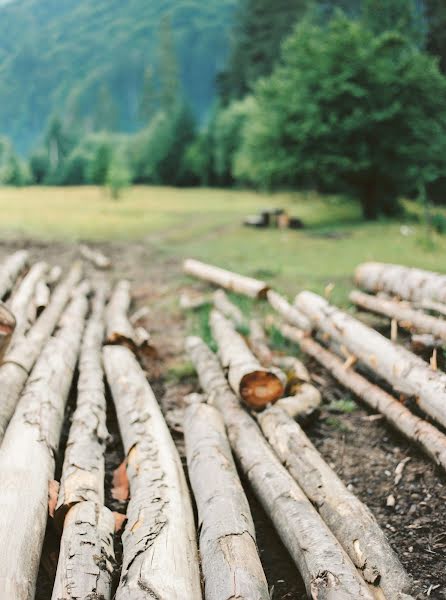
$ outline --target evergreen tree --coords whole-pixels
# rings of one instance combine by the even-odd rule
[[[440,61],[440,66],[443,72],[446,73],[446,4],[445,0],[425,0],[425,9],[428,28],[427,43],[427,50],[434,55],[438,56]]]
[[[118,112],[116,104],[109,88],[105,83],[100,85],[97,93],[96,102],[93,118],[94,129],[98,131],[114,131],[117,129],[118,119]]]
[[[180,90],[179,69],[171,21],[169,17],[165,17],[161,24],[159,47],[159,70],[160,90],[159,94],[161,109],[167,113],[171,112],[175,107],[179,100],[180,96]]]
[[[417,46],[423,45],[425,36],[425,25],[421,9],[418,6],[416,0],[362,0],[362,19],[365,25],[378,35],[386,31],[397,31],[403,34]]]
[[[156,84],[154,69],[150,66],[145,69],[139,109],[139,115],[142,122],[148,123],[154,116],[159,107],[159,91]]]

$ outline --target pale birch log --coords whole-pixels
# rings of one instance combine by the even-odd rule
[[[110,600],[112,589],[112,577],[114,565],[114,556],[113,539],[115,523],[113,513],[105,507],[90,501],[82,501],[71,508],[65,518],[58,563],[52,595],[52,600]]]
[[[372,513],[344,484],[323,459],[299,425],[278,407],[274,406],[264,411],[256,417],[265,436],[284,465],[303,490],[330,529],[346,551],[367,582],[379,588],[387,600],[410,599],[411,582]]]
[[[213,297],[213,302],[216,309],[220,311],[223,315],[232,321],[236,327],[240,327],[245,324],[245,320],[243,314],[239,308],[231,301],[224,290],[220,289],[214,292]]]
[[[31,324],[30,319],[30,313],[29,306],[34,302],[36,287],[39,281],[48,272],[48,265],[44,262],[40,262],[33,265],[25,276],[17,289],[13,294],[8,303],[9,308],[14,315],[16,320],[16,327],[11,344],[14,344],[14,342],[25,334]]]
[[[28,265],[29,253],[23,249],[22,251],[18,251],[6,258],[6,259],[0,266],[0,300],[11,290],[14,284],[21,273]]]
[[[210,403],[218,408],[223,417],[231,445],[242,470],[272,521],[301,574],[306,587],[308,596],[314,600],[347,600],[372,599],[373,595],[347,555],[297,484],[283,466],[266,441],[253,419],[241,408],[237,399],[229,387],[217,358],[200,338],[188,338],[186,346],[189,355],[196,368],[203,390],[208,394]]]
[[[0,469],[2,480],[0,495],[0,559],[2,566],[0,573],[0,597],[4,600],[30,600],[34,598],[37,575],[47,519],[49,482],[54,478],[55,460],[62,428],[65,408],[75,368],[83,330],[84,319],[88,309],[88,301],[84,296],[76,295],[61,318],[57,333],[47,342],[30,376],[16,411],[9,426],[0,449]]]
[[[270,367],[273,363],[273,355],[268,345],[266,334],[260,322],[256,319],[251,319],[249,322],[249,344],[253,352],[263,366]]]
[[[72,293],[74,288],[81,278],[82,270],[79,264],[75,264],[70,271],[66,279],[57,287],[52,296],[50,304],[26,335],[21,338],[5,356],[3,362],[0,366],[0,444],[6,429],[13,414],[21,392],[28,376],[43,347],[53,331]]]
[[[378,292],[383,291],[389,294],[394,295],[406,300],[414,301],[431,300],[442,303],[446,303],[446,276],[437,273],[414,268],[410,268],[399,265],[372,262],[359,265],[355,272],[355,281],[358,287],[370,292]]]
[[[423,333],[429,333],[442,340],[446,340],[446,321],[426,314],[408,307],[406,303],[371,295],[357,291],[352,291],[349,296],[351,301],[359,307],[378,314],[397,320],[399,326],[410,331],[414,330]]]
[[[270,600],[269,590],[257,550],[255,530],[248,502],[242,487],[234,462],[221,415],[215,408],[203,403],[194,403],[185,410],[184,429],[189,477],[197,506],[200,536],[200,551],[206,600],[220,600],[238,597],[242,600]]]
[[[79,250],[82,257],[86,260],[90,262],[97,268],[102,270],[106,270],[111,268],[111,260],[101,252],[97,250],[91,248],[86,245],[80,245]]]
[[[291,388],[295,385],[299,386],[303,382],[309,383],[311,380],[308,370],[300,360],[292,356],[275,356],[273,359],[273,364],[285,372],[288,380],[288,384]]]
[[[446,374],[432,369],[420,358],[404,348],[393,343],[386,338],[330,304],[319,296],[310,292],[301,292],[296,299],[301,309],[310,319],[314,326],[329,336],[336,342],[342,344],[366,366],[377,373],[398,391],[407,395],[414,396],[421,409],[441,424],[446,427]]]
[[[277,373],[262,367],[258,361],[251,352],[243,339],[235,330],[232,324],[220,313],[214,309],[210,316],[210,324],[213,336],[219,347],[219,354],[224,368],[228,369],[228,379],[232,388],[241,399],[250,407],[260,409],[270,403],[275,401],[283,395],[285,385]]]
[[[0,301],[0,365],[4,355],[7,350],[13,336],[16,326],[16,320],[14,315],[10,311],[8,307]]]
[[[446,316],[446,304],[436,302],[424,299],[417,302],[413,303],[415,308],[419,308],[428,311],[435,312],[443,316]]]
[[[72,505],[84,501],[90,501],[98,505],[104,504],[104,454],[108,433],[106,425],[106,406],[104,377],[102,363],[102,344],[104,337],[104,315],[105,305],[108,295],[108,285],[104,282],[96,285],[92,305],[91,314],[87,323],[80,353],[77,404],[73,417],[65,452],[63,468],[56,511],[57,518],[61,521]]]
[[[35,292],[34,303],[35,301],[36,313],[38,317],[44,309],[48,306],[50,299],[50,289],[46,281],[42,279],[42,280],[38,281],[36,287]]]
[[[183,271],[187,274],[221,287],[252,298],[262,299],[266,297],[268,286],[265,282],[252,278],[248,277],[214,266],[192,259],[186,259],[183,264]]]
[[[127,471],[130,484],[131,498],[127,513],[128,520],[123,536],[123,565],[120,583],[116,595],[116,600],[147,600],[155,598],[162,600],[200,600],[201,592],[194,519],[187,485],[180,459],[157,401],[138,363],[130,350],[122,346],[106,346],[103,353],[105,369],[115,404],[121,434],[127,459]]]
[[[60,279],[62,276],[63,271],[61,267],[58,265],[54,265],[56,266],[52,267],[48,275],[47,281],[50,286],[53,286],[58,283]]]
[[[311,332],[311,326],[310,322],[305,315],[300,312],[296,307],[291,305],[285,298],[273,290],[268,290],[267,295],[267,299],[272,308],[277,312],[289,323],[296,326],[305,331]]]
[[[418,444],[429,457],[446,471],[446,436],[435,427],[414,414],[395,398],[354,371],[345,367],[345,363],[335,355],[310,338],[304,339],[301,332],[290,326],[283,326],[281,330],[283,335],[300,344],[301,349],[320,363],[344,386],[352,392],[372,409],[381,413],[394,428],[410,440]]]
[[[306,420],[320,408],[322,401],[321,393],[314,386],[307,383],[302,383],[293,396],[289,396],[279,399],[276,404],[278,406],[286,412],[291,418],[299,420]]]

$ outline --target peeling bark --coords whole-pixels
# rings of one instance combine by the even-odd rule
[[[243,314],[239,308],[231,301],[224,290],[220,289],[214,292],[213,297],[213,302],[216,309],[220,311],[223,315],[232,321],[236,327],[240,327],[244,325],[245,321]]]
[[[6,258],[6,259],[0,266],[0,301],[11,290],[14,284],[21,273],[28,265],[29,253],[23,249],[22,251],[18,251]]]
[[[308,596],[314,600],[346,600],[373,599],[372,594],[347,555],[324,523],[303,492],[277,458],[254,421],[241,407],[229,387],[216,357],[200,338],[188,338],[186,347],[189,355],[197,370],[202,388],[209,396],[209,402],[217,407],[223,416],[231,445],[241,468],[270,518],[298,568],[306,585]]]
[[[307,332],[311,332],[311,325],[308,319],[296,307],[292,305],[282,296],[273,290],[269,290],[267,294],[267,299],[272,308],[277,312],[289,323],[294,325]]]
[[[123,536],[123,563],[121,579],[116,595],[116,600],[146,600],[155,598],[159,600],[200,600],[201,591],[194,521],[187,485],[180,459],[156,399],[140,367],[129,349],[121,346],[106,346],[103,353],[105,369],[115,403],[119,425],[127,458],[127,469],[130,485],[131,497],[127,514],[128,520]]]
[[[206,600],[224,600],[232,598],[243,600],[270,600],[269,590],[257,550],[254,525],[248,503],[235,467],[222,418],[216,409],[203,403],[189,405],[185,413],[184,428],[189,477],[197,506],[199,521],[201,562],[204,579]]]

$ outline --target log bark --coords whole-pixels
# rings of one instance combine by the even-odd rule
[[[65,280],[54,291],[50,304],[26,335],[18,341],[11,350],[7,352],[0,367],[0,444],[9,422],[13,414],[21,392],[28,376],[34,364],[55,327],[72,293],[74,288],[81,278],[82,272],[80,265],[75,263]]]
[[[28,265],[29,253],[24,250],[16,252],[7,258],[0,267],[0,300],[4,298],[7,293],[10,292],[14,284],[21,273],[26,267]]]
[[[186,259],[183,264],[183,271],[187,274],[221,287],[252,298],[264,299],[269,288],[265,282],[252,278],[248,277],[192,259]]]
[[[204,580],[206,600],[220,600],[234,598],[249,600],[270,600],[269,590],[257,550],[254,524],[247,499],[243,490],[232,456],[223,421],[217,409],[206,404],[198,403],[189,406],[186,410],[184,421],[184,429],[189,477],[197,506],[199,523],[201,561]]]
[[[446,276],[436,273],[419,269],[405,267],[400,265],[372,262],[359,265],[355,272],[355,280],[358,287],[370,292],[375,292],[383,291],[391,295],[395,295],[403,299],[413,301],[431,300],[437,302],[446,303]]]
[[[213,301],[215,308],[221,312],[224,316],[232,321],[236,327],[241,327],[245,324],[245,320],[243,314],[239,308],[231,301],[224,290],[220,289],[214,292],[213,297]]]
[[[278,406],[286,412],[290,417],[299,421],[305,421],[315,413],[320,408],[322,401],[321,393],[314,386],[304,382],[295,393],[293,396],[289,396],[279,399],[276,404]]]
[[[291,305],[285,298],[273,290],[268,290],[267,295],[267,299],[272,308],[277,312],[289,323],[298,327],[304,331],[311,332],[311,325],[308,319],[296,307]]]
[[[44,309],[48,306],[50,299],[50,289],[48,285],[45,280],[41,279],[41,280],[37,282],[34,301],[35,303],[36,313],[38,317]]]
[[[113,537],[114,533],[114,516],[110,510],[93,502],[84,501],[72,506],[65,519],[58,564],[52,596],[52,600],[111,600],[112,584],[112,578],[114,563]]]
[[[345,387],[353,392],[357,397],[374,410],[382,414],[391,425],[408,439],[418,444],[429,457],[446,472],[446,436],[431,424],[418,417],[392,396],[351,369],[346,369],[343,361],[335,355],[310,338],[305,339],[299,331],[289,326],[283,326],[282,331],[283,335],[300,344],[301,349],[320,363]]]
[[[396,320],[399,326],[410,331],[416,331],[431,334],[440,339],[446,340],[446,321],[413,309],[404,302],[390,300],[356,291],[350,292],[350,300],[359,307],[380,315]]]
[[[446,427],[446,374],[432,369],[423,360],[404,348],[395,344],[377,332],[364,325],[354,318],[333,306],[319,296],[310,292],[302,292],[297,298],[298,306],[310,319],[313,325],[335,341],[343,345],[364,364],[371,370],[376,372],[399,392],[410,396],[414,396],[421,409],[441,424]]]
[[[304,364],[298,359],[292,356],[275,356],[273,359],[273,364],[281,369],[287,375],[287,391],[296,389],[294,388],[299,388],[302,383],[309,383],[311,380],[310,374]]]
[[[274,406],[264,411],[256,417],[265,436],[282,462],[316,508],[323,519],[347,553],[366,581],[381,590],[386,600],[410,599],[411,582],[373,515],[367,507],[347,489],[343,482],[327,464],[297,423],[278,407]]]
[[[14,333],[16,326],[16,320],[14,315],[10,311],[8,307],[0,301],[0,365],[4,355],[10,343]]]
[[[143,600],[155,598],[162,600],[200,600],[201,592],[194,519],[187,485],[180,459],[156,399],[138,363],[129,349],[122,346],[107,346],[104,350],[104,365],[116,408],[118,420],[127,459],[127,470],[130,484],[131,498],[127,511],[128,520],[123,536],[123,565],[120,583],[116,595],[116,600]]]
[[[30,376],[14,416],[11,421],[0,449],[0,470],[2,474],[2,487],[0,493],[0,543],[2,568],[0,574],[0,597],[4,600],[30,600],[34,598],[36,581],[47,519],[49,482],[54,479],[55,461],[63,422],[65,407],[71,384],[82,336],[84,319],[88,309],[88,302],[84,295],[76,295],[61,318],[58,331],[46,344]]]
[[[217,359],[200,338],[188,338],[186,347],[189,355],[196,368],[203,390],[208,394],[210,403],[218,408],[223,417],[231,445],[241,468],[269,516],[302,575],[309,597],[315,600],[353,599],[373,598],[372,594],[352,563],[300,488],[280,462],[266,441],[254,420],[241,408],[237,399],[230,389]]]
[[[85,245],[80,245],[79,249],[81,256],[86,260],[92,263],[97,269],[106,270],[111,268],[111,260],[101,252],[93,249]]]
[[[242,338],[235,330],[231,323],[220,313],[214,309],[211,313],[210,323],[213,336],[219,347],[219,354],[224,368],[228,369],[228,379],[232,388],[241,399],[249,406],[256,409],[260,409],[281,397],[284,391],[284,385],[277,373],[262,367],[253,355]]]
[[[251,319],[249,322],[249,345],[255,355],[264,367],[270,367],[273,363],[273,354],[268,345],[266,335],[263,327],[257,319]]]
[[[104,282],[96,286],[92,304],[91,314],[87,323],[80,353],[77,405],[74,413],[67,443],[56,511],[56,517],[61,523],[70,507],[80,502],[90,501],[97,505],[104,504],[104,454],[108,433],[106,425],[106,406],[104,377],[102,363],[102,344],[104,337],[104,315],[105,305],[108,295],[108,285]]]

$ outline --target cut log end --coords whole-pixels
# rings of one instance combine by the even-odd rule
[[[283,382],[273,373],[262,370],[257,370],[247,374],[241,379],[240,386],[240,395],[243,400],[249,407],[260,410],[269,404],[274,402],[281,398],[284,392]]]

